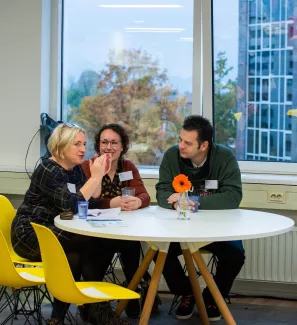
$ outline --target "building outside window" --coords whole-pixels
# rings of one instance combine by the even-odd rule
[[[297,108],[297,67],[296,63],[297,47],[297,0],[229,0],[224,2],[224,7],[220,0],[213,0],[213,37],[214,55],[213,61],[214,77],[214,123],[216,131],[216,141],[234,148],[238,160],[293,162],[297,162]],[[229,19],[224,19],[228,15]]]

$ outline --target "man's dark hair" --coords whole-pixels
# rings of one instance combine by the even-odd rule
[[[198,139],[199,147],[204,141],[208,141],[210,146],[212,145],[213,139],[213,128],[209,120],[199,115],[191,115],[187,117],[186,117],[183,124],[183,129],[187,131],[197,131],[198,135]]]
[[[113,124],[107,124],[102,126],[99,131],[94,138],[94,149],[99,155],[100,151],[100,138],[103,131],[107,130],[111,130],[118,134],[120,136],[122,145],[123,147],[123,151],[121,152],[120,159],[126,154],[129,148],[129,138],[127,133],[123,126],[120,125],[115,123],[111,123]]]

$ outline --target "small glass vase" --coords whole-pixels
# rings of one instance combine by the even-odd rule
[[[177,218],[182,220],[186,220],[190,219],[189,202],[188,192],[183,192],[182,194],[181,192],[177,203]]]

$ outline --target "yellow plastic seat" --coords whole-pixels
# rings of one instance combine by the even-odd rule
[[[6,303],[4,301],[4,306],[9,304],[10,305],[13,300],[13,308],[11,308],[12,312],[6,319],[15,318],[15,316],[20,314],[25,316],[28,322],[28,317],[36,313],[38,319],[41,319],[40,307],[41,301],[38,286],[45,283],[43,268],[16,268],[11,258],[8,245],[2,232],[0,230],[0,286],[7,287],[11,287],[15,288],[12,292],[12,296],[15,299],[8,298]],[[25,310],[26,302],[27,304],[32,293],[34,293],[34,297],[38,299],[34,299],[34,308],[29,308],[29,312]],[[20,293],[30,287],[29,294],[24,295],[24,297],[20,296]],[[20,302],[20,309],[18,307]],[[7,298],[8,293],[6,295]]]
[[[45,282],[43,268],[16,268],[11,258],[8,246],[4,236],[0,230],[0,285],[10,287],[18,288],[31,286],[44,284]]]
[[[122,299],[139,299],[139,294],[127,289],[111,283],[101,282],[75,282],[63,249],[57,238],[49,228],[33,223],[31,223],[37,235],[41,252],[42,259],[47,288],[53,296],[62,301],[68,303],[79,305],[90,303]]]
[[[23,258],[16,254],[12,246],[11,241],[11,228],[12,222],[16,214],[16,212],[10,201],[4,196],[0,194],[0,229],[4,236],[7,244],[12,261],[16,264],[20,264],[34,266],[42,266],[42,262],[31,262],[30,260]]]

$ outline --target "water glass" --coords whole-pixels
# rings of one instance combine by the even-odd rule
[[[127,197],[127,196],[131,197],[135,196],[135,188],[129,187],[125,187],[121,189],[122,193],[122,197]]]
[[[183,192],[182,194],[181,192],[177,202],[177,209],[176,207],[177,213],[177,218],[181,220],[188,220],[190,219],[189,200],[188,192]]]
[[[197,213],[198,211],[198,207],[200,200],[200,196],[198,195],[196,196],[189,196],[189,200],[194,202],[195,206],[194,205],[194,210],[192,210],[193,213]]]
[[[88,206],[89,202],[87,201],[78,201],[78,212],[79,218],[84,219],[86,219],[88,214]]]

